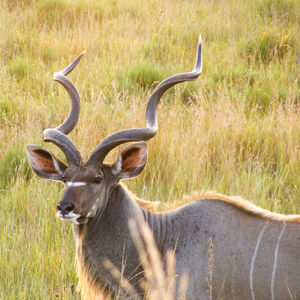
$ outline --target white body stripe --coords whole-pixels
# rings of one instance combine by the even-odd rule
[[[250,287],[252,300],[255,300],[255,298],[253,286],[253,278],[254,266],[257,254],[261,239],[266,228],[269,222],[267,220],[263,227],[258,237],[256,245],[253,256],[251,261],[250,270],[249,280],[250,282]]]
[[[278,239],[277,244],[275,250],[274,259],[272,275],[271,282],[271,299],[274,300],[275,300],[275,296],[274,291],[275,283],[276,271],[277,265],[278,253],[281,239],[284,233],[286,227],[286,223],[284,222],[283,221],[283,226],[281,231],[278,237]]]
[[[69,186],[77,187],[80,186],[84,186],[88,184],[85,182],[67,182],[68,187]]]

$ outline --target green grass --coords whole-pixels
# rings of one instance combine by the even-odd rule
[[[118,85],[121,90],[138,89],[136,88],[140,87],[144,89],[149,89],[153,84],[157,84],[165,78],[163,70],[155,65],[149,61],[146,61],[139,63],[129,67],[118,79]]]
[[[86,48],[87,53],[74,72],[69,76],[79,90],[82,101],[82,109],[78,125],[70,135],[86,159],[100,141],[110,133],[126,128],[144,126],[146,102],[157,83],[165,77],[181,72],[192,70],[199,32],[203,39],[203,72],[197,81],[176,86],[164,98],[158,109],[159,134],[149,142],[149,155],[147,167],[139,177],[126,183],[138,196],[163,203],[175,203],[195,190],[202,191],[212,190],[230,195],[239,195],[265,208],[284,213],[300,213],[300,106],[299,69],[299,0],[209,1],[122,1],[86,0],[82,1],[40,0],[2,0],[0,9],[5,18],[0,19],[0,240],[0,299],[79,299],[76,289],[77,281],[74,263],[75,247],[70,226],[61,223],[55,216],[55,207],[62,193],[62,186],[41,180],[29,169],[24,146],[30,143],[46,146],[42,141],[43,129],[56,126],[63,121],[70,106],[64,89],[52,82],[53,73],[62,69]],[[47,145],[57,156],[63,156],[54,145]],[[109,155],[108,160],[115,160],[120,148]]]

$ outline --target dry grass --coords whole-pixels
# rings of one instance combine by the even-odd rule
[[[70,76],[82,96],[82,110],[77,128],[70,135],[86,158],[102,138],[116,130],[145,125],[144,114],[147,100],[158,80],[174,73],[192,70],[197,39],[200,32],[204,42],[204,69],[200,79],[192,84],[183,84],[170,91],[159,106],[159,133],[149,144],[148,168],[135,180],[128,182],[128,187],[142,198],[165,203],[179,202],[183,195],[195,190],[201,191],[212,190],[231,195],[239,195],[265,208],[282,213],[299,213],[300,185],[299,48],[299,0],[209,1],[162,1],[46,0],[2,0],[0,6],[3,18],[0,18],[0,241],[0,299],[80,299],[75,288],[77,280],[73,264],[74,248],[71,229],[55,219],[55,206],[63,190],[57,184],[40,180],[29,170],[24,146],[29,143],[42,144],[42,129],[56,126],[64,119],[69,106],[65,91],[52,82],[52,74],[64,67],[85,48],[87,53],[80,65]],[[62,158],[61,153],[52,145],[46,147]],[[107,158],[114,161],[118,149]]]
[[[179,279],[175,269],[176,265],[176,260],[174,254],[174,250],[170,249],[167,253],[165,258],[162,258],[157,247],[151,230],[148,224],[144,223],[137,225],[135,221],[131,220],[129,223],[130,230],[140,257],[140,259],[144,272],[144,278],[140,285],[146,294],[146,299],[151,300],[163,299],[166,300],[172,300],[176,299],[180,300],[184,300],[188,282],[188,275],[185,274]],[[110,261],[106,261],[105,266],[120,283],[120,287],[124,293],[128,295],[128,299],[137,299],[137,293],[133,286],[122,276],[122,272],[117,269]],[[179,287],[176,295],[175,289],[176,284]]]

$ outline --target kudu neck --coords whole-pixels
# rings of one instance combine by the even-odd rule
[[[121,184],[117,184],[110,193],[106,206],[102,212],[98,214],[86,224],[80,225],[74,225],[74,232],[76,236],[90,235],[103,230],[103,225],[108,223],[112,224],[108,233],[106,234],[113,234],[113,231],[125,231],[124,237],[129,234],[128,223],[132,218],[138,224],[145,222],[147,223],[152,231],[158,246],[162,245],[167,228],[166,216],[160,213],[155,213],[140,206],[134,198],[134,196]]]
[[[148,205],[141,205],[141,202],[137,201],[134,196],[127,188],[120,184],[114,189],[110,201],[116,202],[116,199],[120,200],[119,207],[126,217],[125,221],[123,225],[128,227],[128,223],[131,219],[135,220],[138,225],[144,222],[148,225],[152,232],[156,243],[158,247],[161,251],[163,246],[168,227],[167,215],[158,212],[154,212],[145,208]]]
[[[103,266],[105,261],[110,261],[116,268],[120,270],[124,267],[124,277],[130,278],[130,284],[136,288],[138,294],[143,294],[142,290],[139,286],[139,282],[142,280],[143,274],[142,266],[140,265],[139,256],[128,225],[129,220],[134,219],[138,225],[146,221],[154,232],[156,238],[158,232],[152,228],[157,224],[155,214],[146,211],[137,204],[136,200],[132,198],[125,188],[119,184],[112,191],[106,205],[105,210],[87,223],[82,225],[74,225],[74,231],[76,242],[76,258],[80,276],[80,282],[92,282],[97,290],[109,289],[108,293],[114,298],[119,289],[119,284]],[[82,292],[86,295],[89,295],[89,289]],[[128,299],[125,295],[121,295],[120,299]],[[137,298],[142,300],[142,296]]]

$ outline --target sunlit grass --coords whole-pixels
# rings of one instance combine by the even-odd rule
[[[176,204],[186,195],[195,190],[202,191],[212,190],[230,195],[239,195],[265,208],[284,213],[299,213],[300,190],[299,39],[296,35],[299,31],[299,0],[211,1],[122,1],[86,0],[82,1],[40,0],[2,0],[0,6],[3,17],[0,21],[0,258],[0,299],[80,299],[76,290],[77,280],[73,263],[75,250],[70,226],[61,223],[55,216],[55,208],[62,191],[60,184],[43,181],[29,171],[25,151],[25,144],[32,143],[45,146],[42,141],[43,128],[58,126],[65,117],[70,106],[65,91],[52,80],[53,73],[63,68],[86,48],[87,52],[80,64],[69,77],[76,84],[82,99],[82,109],[78,125],[70,135],[85,158],[107,134],[126,128],[145,126],[145,111],[147,100],[160,79],[176,73],[192,70],[198,36],[202,33],[204,66],[203,73],[195,83],[185,83],[171,90],[164,98],[158,109],[159,134],[148,143],[149,154],[147,167],[139,177],[126,183],[138,196],[163,203]],[[55,145],[46,146],[57,155],[63,157]],[[108,156],[108,161],[116,160],[119,148]]]

